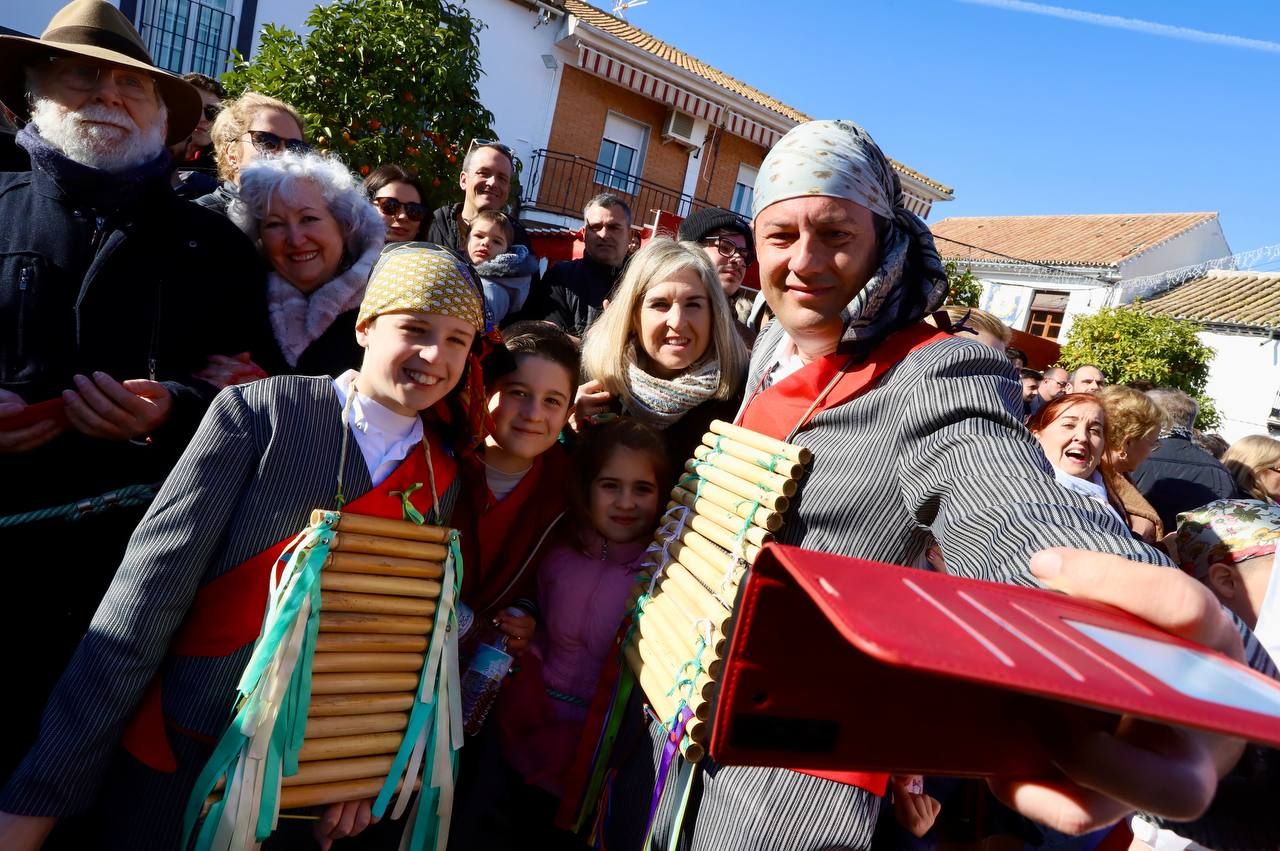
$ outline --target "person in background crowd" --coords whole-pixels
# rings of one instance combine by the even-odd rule
[[[73,575],[37,567],[8,570],[0,639],[10,649],[7,674],[22,685],[6,693],[6,733],[0,746],[0,780],[7,776],[31,740],[50,688],[87,626],[152,492],[184,450],[214,392],[191,376],[213,355],[239,353],[252,345],[243,312],[262,301],[263,275],[251,244],[229,221],[177,198],[169,185],[169,145],[188,138],[200,115],[201,95],[187,83],[153,65],[137,32],[117,8],[100,0],[77,0],[57,11],[41,39],[0,36],[0,101],[27,121],[17,141],[31,156],[30,172],[0,174],[0,375],[0,479],[8,484],[0,494],[0,549],[14,557],[55,553],[58,565],[74,566]]]
[[[957,305],[946,305],[939,309],[946,314],[950,322],[950,331],[960,339],[973,339],[982,344],[1001,352],[1005,351],[1012,332],[1006,325],[993,315],[980,309]],[[925,318],[926,322],[937,327],[938,321],[936,315],[931,315]]]
[[[398,520],[413,511],[447,526],[458,489],[457,464],[479,437],[471,428],[481,419],[483,399],[466,391],[470,380],[482,381],[476,356],[484,323],[479,287],[466,264],[437,246],[405,244],[382,254],[353,328],[365,353],[360,366],[336,377],[281,376],[221,391],[133,537],[110,589],[49,704],[38,739],[0,796],[0,849],[27,851],[59,820],[95,803],[92,844],[75,846],[150,851],[180,849],[184,811],[198,776],[232,717],[238,680],[258,640],[273,564],[318,506]],[[330,804],[313,824],[321,847],[370,825],[370,800]],[[379,827],[397,832],[406,822],[386,819]],[[374,213],[352,182],[358,208]],[[447,407],[449,426],[434,415]]]
[[[1228,442],[1218,433],[1204,433],[1198,430],[1193,430],[1192,441],[1196,446],[1220,461],[1229,446]]]
[[[704,248],[716,269],[722,287],[733,312],[737,329],[749,351],[757,332],[748,324],[757,291],[741,288],[747,269],[754,261],[754,250],[750,225],[737,213],[722,208],[705,208],[694,212],[681,222],[678,232],[678,240],[698,243]]]
[[[427,241],[446,247],[465,259],[467,228],[478,213],[486,210],[501,211],[506,207],[515,171],[515,157],[510,147],[498,141],[474,139],[471,143],[463,161],[458,185],[463,192],[463,201],[444,205],[433,211],[427,235]],[[522,226],[513,221],[515,233],[514,244],[531,248],[527,233]]]
[[[1236,493],[1236,483],[1231,473],[1216,459],[1193,444],[1191,438],[1194,423],[1198,413],[1198,404],[1186,394],[1173,388],[1147,390],[1147,395],[1163,411],[1167,423],[1154,450],[1132,475],[1132,480],[1142,495],[1157,511],[1163,528],[1167,530],[1176,528],[1176,518],[1179,513],[1199,507],[1217,499],[1232,498]]]
[[[1072,371],[1069,377],[1070,387],[1070,392],[1077,393],[1094,393],[1107,385],[1105,377],[1100,368],[1094,365],[1086,364],[1078,367]]]
[[[1236,485],[1235,498],[1246,499],[1251,498],[1273,503],[1280,503],[1280,441],[1264,435],[1249,435],[1233,443],[1223,455],[1221,462],[1234,478]]]
[[[537,275],[538,261],[523,245],[513,244],[514,236],[513,222],[503,213],[490,210],[479,213],[472,221],[466,245],[468,258],[475,268],[484,288],[486,305],[494,322],[501,323],[521,309],[529,295],[533,279]]]
[[[1018,370],[1022,388],[1023,416],[1024,420],[1031,415],[1033,404],[1038,395],[1038,389],[1043,375],[1039,372],[1025,367]]]
[[[1118,521],[1123,519],[1110,500],[1101,469],[1106,447],[1106,413],[1101,403],[1089,394],[1067,394],[1051,401],[1030,418],[1026,425],[1040,444],[1054,472],[1055,480],[1064,488],[1080,494],[1106,507]]]
[[[270,269],[266,291],[270,342],[264,339],[255,350],[233,358],[217,357],[200,376],[218,388],[272,375],[289,374],[337,376],[358,365],[363,354],[354,332],[356,316],[371,272],[382,248],[385,229],[381,219],[345,166],[334,157],[312,153],[301,155],[288,153],[252,162],[242,170],[239,191],[229,210],[230,219],[257,243]]]
[[[1179,514],[1175,549],[1180,566],[1210,588],[1223,605],[1230,609],[1252,630],[1258,631],[1264,616],[1269,620],[1280,614],[1280,600],[1271,587],[1275,551],[1280,538],[1280,506],[1271,500],[1232,499],[1214,501],[1203,507]]]
[[[1022,369],[1027,367],[1028,360],[1026,353],[1019,349],[1010,346],[1005,349],[1007,357],[1012,365],[1017,369]]]
[[[181,143],[169,146],[174,162],[171,183],[179,197],[185,200],[194,200],[217,189],[216,164],[213,155],[210,132],[211,126],[221,108],[221,104],[227,95],[225,88],[216,80],[204,74],[188,73],[182,77],[200,92],[203,105],[199,121],[189,137]]]
[[[362,187],[381,216],[386,227],[385,240],[387,244],[420,240],[427,211],[423,203],[424,194],[420,182],[399,165],[389,164],[376,168],[364,179]]]
[[[627,259],[627,249],[632,220],[631,208],[619,196],[603,193],[592,198],[584,209],[584,255],[581,259],[561,262],[550,268],[543,280],[542,300],[530,303],[527,313],[530,317],[553,322],[572,336],[580,338],[600,314],[605,301],[609,300]]]
[[[296,154],[305,153],[311,149],[306,140],[302,118],[294,107],[274,98],[254,92],[246,92],[238,98],[224,102],[210,130],[221,184],[213,192],[196,199],[195,203],[226,215],[231,202],[237,197],[241,170],[258,158],[288,152]]]
[[[584,376],[590,380],[578,390],[578,423],[612,408],[664,432],[672,458],[687,459],[713,419],[731,419],[741,397],[747,357],[714,268],[700,246],[659,238],[650,241],[629,263],[614,300],[583,339],[582,359]]]
[[[1032,414],[1036,413],[1048,403],[1068,393],[1070,384],[1069,375],[1065,369],[1055,366],[1044,369],[1038,390],[1037,397],[1032,404]]]
[[[1132,483],[1130,476],[1152,452],[1166,423],[1164,412],[1143,393],[1128,387],[1110,386],[1094,391],[1079,391],[1094,394],[1104,409],[1106,424],[1106,447],[1102,472],[1107,492],[1134,534],[1149,544],[1155,544],[1164,537],[1165,530],[1157,512]]]
[[[849,121],[812,121],[796,126],[768,152],[756,182],[753,223],[762,287],[776,315],[753,349],[748,399],[740,416],[742,426],[808,447],[816,459],[778,536],[779,543],[898,564],[918,564],[932,535],[944,551],[949,574],[1019,584],[1038,583],[1084,596],[1099,595],[1168,626],[1173,622],[1151,606],[1157,601],[1215,629],[1213,647],[1239,647],[1240,637],[1202,587],[1167,564],[1159,552],[1133,539],[1108,507],[1057,486],[1042,450],[1016,417],[1017,383],[1004,355],[921,326],[920,319],[941,304],[949,284],[926,225],[906,208],[893,166],[864,131]],[[856,784],[777,768],[723,766],[706,757],[695,770],[691,796],[680,820],[677,784],[668,783],[659,798],[651,835],[653,849],[780,851],[869,847],[885,785],[868,778]],[[1108,781],[1123,769],[1155,811],[1195,818],[1213,795],[1217,778],[1240,754],[1239,744],[1179,729],[1175,740],[1192,735],[1196,745],[1165,748],[1144,737],[1144,762],[1136,766],[1123,723],[1115,738],[1091,731],[1089,749],[1097,761],[1057,761],[1062,774],[1049,783],[1031,778],[993,782],[997,794],[1018,811],[1056,828],[1083,832],[1110,824],[1132,809],[1133,802]],[[622,764],[608,796],[607,847],[633,849],[643,841],[658,765],[669,736],[659,723],[647,724],[647,757]],[[1235,820],[1222,819],[1184,827],[1231,843]],[[1045,746],[1078,755],[1081,742],[1056,724]],[[1252,642],[1250,659],[1263,670],[1271,666]],[[1175,791],[1167,783],[1169,770],[1186,779]],[[881,736],[884,730],[864,729],[851,734]],[[1102,450],[1099,430],[1092,451]]]

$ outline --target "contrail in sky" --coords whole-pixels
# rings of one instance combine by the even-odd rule
[[[1280,53],[1280,43],[1264,40],[1211,32],[1131,18],[1089,12],[1021,0],[959,0],[965,3],[1045,16],[1105,27],[1133,31],[1176,39],[1275,53]]]

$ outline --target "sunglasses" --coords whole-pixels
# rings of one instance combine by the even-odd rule
[[[723,237],[701,239],[700,244],[706,247],[715,247],[722,257],[729,258],[738,257],[744,264],[749,265],[752,261],[752,253],[750,247],[740,247],[727,238]]]
[[[311,150],[311,146],[307,143],[300,139],[285,139],[270,131],[247,131],[244,135],[248,136],[256,150],[263,154],[278,153],[285,151],[296,154],[305,154]]]
[[[469,145],[467,153],[468,155],[478,148],[487,147],[495,149],[499,151],[507,157],[514,166],[515,158],[514,151],[508,146],[497,140],[473,138]]]
[[[205,119],[211,121],[215,120],[222,109],[221,104],[210,104],[204,106],[202,111]]]
[[[372,199],[373,204],[377,207],[382,214],[393,218],[399,215],[402,210],[410,221],[419,222],[427,216],[427,209],[423,204],[416,202],[403,202],[391,197],[380,197]]]

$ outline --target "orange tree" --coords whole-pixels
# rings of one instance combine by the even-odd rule
[[[477,83],[480,73],[478,33],[483,24],[462,7],[442,0],[340,0],[316,6],[306,20],[309,32],[303,36],[285,27],[265,26],[258,52],[248,62],[237,53],[222,81],[233,95],[252,89],[293,104],[304,117],[310,137],[319,149],[332,151],[363,176],[381,164],[397,163],[419,176],[429,196],[425,200],[430,208],[448,202],[455,194],[461,156],[472,138],[492,138],[492,114],[480,103]]]

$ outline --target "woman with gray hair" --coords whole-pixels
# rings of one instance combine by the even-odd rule
[[[360,364],[362,351],[355,338],[355,318],[370,273],[383,246],[385,227],[349,170],[335,158],[314,153],[285,155],[255,160],[241,171],[239,196],[228,209],[231,219],[257,243],[269,268],[266,298],[270,339],[250,356],[216,357],[200,377],[220,387],[275,374],[337,375]]]
[[[926,547],[936,539],[954,576],[1053,589],[1119,606],[1165,628],[1233,655],[1275,675],[1257,641],[1245,643],[1207,591],[1131,535],[1109,508],[1057,485],[1040,446],[1021,423],[1021,388],[1003,352],[922,323],[947,295],[947,279],[928,227],[906,208],[894,167],[863,128],[846,121],[813,121],[794,128],[768,152],[757,176],[753,226],[762,290],[776,318],[755,341],[740,425],[809,448],[815,458],[776,540],[785,545],[898,565],[924,567]],[[635,848],[651,830],[653,849],[788,851],[869,848],[888,776],[702,763],[693,770],[659,774],[668,734],[660,723],[648,723],[647,758],[625,760],[608,795],[613,818],[604,841],[608,847]],[[1106,732],[1072,730],[1049,719],[1027,718],[1029,724],[1044,722],[1042,744],[1053,760],[1056,775],[993,779],[995,794],[1022,814],[1060,830],[1081,833],[1113,823],[1136,805],[1171,818],[1198,819],[1214,795],[1219,775],[1240,757],[1240,744],[1181,729],[1151,736],[1130,718]],[[838,740],[882,739],[887,733],[861,717],[841,718]],[[1235,826],[1226,818],[1179,829],[1217,848]],[[970,735],[943,708],[932,716],[933,731],[962,741]],[[830,689],[862,690],[843,670],[829,670]],[[894,798],[915,795],[898,780]],[[811,646],[803,652],[824,659],[824,646]],[[859,691],[861,700],[876,701],[877,694]]]

